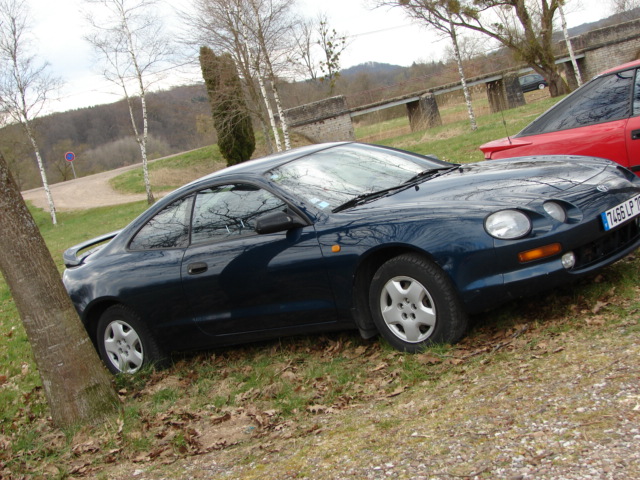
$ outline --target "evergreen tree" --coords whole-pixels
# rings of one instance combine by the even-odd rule
[[[213,121],[218,137],[218,146],[228,165],[232,165],[248,160],[251,156],[255,149],[255,137],[251,119],[244,98],[240,81],[234,61],[229,54],[215,55],[211,49],[203,46],[200,50],[200,63],[212,110]]]

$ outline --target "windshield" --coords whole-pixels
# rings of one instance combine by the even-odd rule
[[[332,209],[358,196],[391,188],[403,184],[425,170],[446,168],[451,165],[402,152],[368,145],[345,145],[324,150],[288,163],[267,172],[267,177],[284,189],[312,203],[320,209]]]

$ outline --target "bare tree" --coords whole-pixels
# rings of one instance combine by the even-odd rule
[[[0,0],[0,110],[22,126],[30,142],[37,161],[53,224],[57,224],[55,204],[49,186],[42,156],[36,139],[33,122],[39,115],[49,99],[50,94],[60,86],[60,81],[47,73],[47,63],[38,63],[36,57],[30,53],[29,11],[26,2],[19,0]]]
[[[551,96],[558,96],[569,92],[568,84],[562,77],[555,62],[553,47],[553,22],[555,13],[562,0],[534,0],[527,2],[523,0],[461,0],[457,1],[435,0],[371,0],[377,5],[400,7],[412,15],[430,15],[445,24],[450,21],[453,26],[468,29],[489,36],[511,50],[518,59],[525,62],[547,79]],[[443,9],[443,4],[448,7]]]
[[[0,154],[0,269],[10,289],[30,342],[54,422],[61,427],[69,427],[81,423],[95,422],[120,411],[120,402],[111,382],[111,378],[98,356],[60,279],[59,272],[7,166],[4,157]]]
[[[316,30],[313,21],[309,19],[301,19],[294,27],[294,32],[295,50],[290,55],[290,60],[292,64],[301,66],[304,73],[312,81],[317,81],[318,73],[317,74],[318,67],[313,51],[318,42],[315,39]]]
[[[159,0],[84,0],[95,8],[85,15],[93,31],[85,37],[104,61],[103,75],[122,89],[128,105],[133,131],[139,146],[142,160],[143,174],[148,203],[152,204],[154,199],[149,178],[147,152],[148,130],[148,116],[146,98],[150,86],[160,78],[159,74],[166,65],[171,53],[170,42],[163,32],[163,26],[157,11]],[[140,103],[137,111],[136,102]]]

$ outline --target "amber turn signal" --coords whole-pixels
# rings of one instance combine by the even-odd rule
[[[518,253],[518,258],[521,263],[524,263],[548,257],[561,253],[562,249],[562,245],[559,243],[555,243],[548,245],[544,246],[534,249]]]

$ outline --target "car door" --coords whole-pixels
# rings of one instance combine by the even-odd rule
[[[268,191],[249,184],[233,183],[213,187],[198,192],[195,198],[191,234],[191,244],[185,253],[182,265],[183,287],[196,323],[205,334],[220,336],[251,333],[259,337],[259,332],[278,331],[307,325],[334,322],[336,318],[335,304],[313,225],[284,232],[259,235],[254,230],[256,218],[263,214],[288,208],[286,203]]]
[[[101,288],[105,288],[105,296],[116,298],[136,311],[147,323],[150,329],[163,338],[171,337],[175,344],[182,342],[184,338],[193,337],[194,330],[190,313],[186,307],[181,278],[181,270],[182,260],[189,241],[190,218],[193,196],[187,196],[177,200],[156,213],[135,235],[129,243],[126,254],[111,259],[113,274],[100,281]]]

